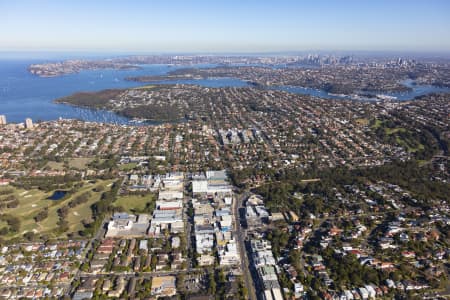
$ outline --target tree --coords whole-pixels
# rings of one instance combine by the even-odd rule
[[[48,209],[47,207],[45,208],[38,213],[34,218],[35,222],[40,222],[48,217]]]
[[[150,266],[151,264],[151,269],[154,270],[155,270],[157,262],[157,258],[156,255],[152,255],[151,260],[151,262]]]
[[[209,286],[208,293],[211,295],[215,295],[216,293],[216,283],[215,279],[214,272],[211,272],[209,275]]]

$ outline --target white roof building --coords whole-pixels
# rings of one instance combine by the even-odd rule
[[[148,250],[148,242],[145,238],[143,241],[142,239],[139,243],[139,249],[142,250]]]
[[[204,253],[211,252],[214,244],[214,236],[211,234],[197,234],[195,235],[196,243],[196,247],[197,253],[201,253],[202,254]]]
[[[172,210],[180,208],[182,208],[183,202],[182,204],[182,200],[173,200],[167,201],[157,200],[156,203],[156,208],[160,210]]]
[[[183,192],[181,191],[176,191],[168,190],[166,191],[160,191],[158,196],[158,200],[172,200],[183,199]]]
[[[180,247],[180,238],[176,236],[174,237],[172,237],[171,242],[172,249],[173,248],[175,249]]]
[[[368,299],[369,297],[369,293],[366,288],[362,287],[357,289],[359,290],[358,291],[361,296],[362,299]]]
[[[208,183],[206,179],[203,180],[193,180],[192,183],[192,190],[194,194],[208,193]]]

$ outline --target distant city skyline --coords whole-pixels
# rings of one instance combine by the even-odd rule
[[[443,52],[450,51],[450,1],[354,1],[265,1],[159,1],[50,1],[8,1],[0,0],[0,51],[74,51],[161,52],[234,52],[239,53],[254,52],[303,51],[378,51]]]

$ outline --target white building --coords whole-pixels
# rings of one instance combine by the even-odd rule
[[[194,194],[208,193],[208,183],[206,179],[202,179],[204,180],[193,180],[192,183],[192,190]]]
[[[196,244],[196,251],[201,254],[211,252],[214,244],[214,238],[213,234],[197,234],[199,233],[195,234]]]
[[[359,290],[358,291],[361,296],[362,299],[368,299],[369,297],[369,293],[366,288],[362,287],[357,289]]]
[[[219,253],[220,265],[229,265],[238,264],[240,261],[240,257],[237,250],[237,246],[235,240],[230,240],[221,252],[220,250]]]
[[[136,237],[145,236],[149,226],[149,222],[150,216],[145,214],[138,215],[137,217],[134,215],[129,215],[125,213],[117,213],[113,215],[112,220],[108,223],[107,230],[105,237]]]
[[[177,200],[165,201],[157,200],[156,203],[156,208],[160,210],[175,210],[181,208],[182,208],[183,202],[182,204],[182,200]]]
[[[31,118],[26,118],[25,121],[25,127],[28,129],[33,129],[33,122]]]
[[[165,191],[160,191],[158,196],[158,200],[172,200],[183,199],[183,192],[175,190],[169,190]]]
[[[176,237],[172,237],[171,242],[171,244],[172,248],[176,249],[180,247],[180,243],[181,241],[179,237],[175,236]]]

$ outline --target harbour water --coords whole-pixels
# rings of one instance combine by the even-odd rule
[[[6,115],[8,122],[22,122],[29,117],[36,121],[43,120],[54,120],[60,118],[73,118],[88,121],[128,124],[130,120],[109,111],[85,109],[62,104],[55,104],[52,100],[81,91],[96,91],[107,89],[136,87],[144,83],[128,81],[124,78],[131,76],[156,75],[163,75],[182,66],[154,65],[142,65],[140,70],[93,70],[83,71],[79,73],[49,78],[43,78],[30,74],[26,68],[31,64],[44,62],[40,60],[10,59],[0,59],[0,114]],[[176,80],[157,82],[164,84],[180,83],[185,84],[195,84],[210,87],[224,87],[228,86],[239,87],[249,86],[247,82],[234,78],[210,78],[206,79]],[[385,95],[396,97],[399,101],[410,100],[418,96],[434,92],[450,92],[450,89],[415,85],[410,81],[404,83],[411,87],[412,91],[404,93],[385,93]],[[329,94],[325,91],[308,88],[283,86],[274,88],[294,93],[310,95],[330,99],[349,99],[348,96]],[[213,67],[216,65],[196,65],[188,67]]]
[[[123,124],[129,123],[128,119],[107,111],[79,108],[68,105],[53,103],[55,99],[81,91],[96,91],[107,89],[136,87],[144,84],[125,80],[126,76],[163,75],[170,71],[181,67],[162,65],[142,65],[140,70],[90,70],[58,77],[43,78],[30,74],[26,68],[33,63],[39,63],[43,61],[29,60],[0,60],[0,114],[6,116],[8,122],[22,122],[29,117],[36,121],[43,120],[54,120],[60,118],[73,118],[87,121],[104,122],[109,122]],[[220,86],[221,82],[214,80],[206,80],[205,85],[210,81],[210,86]],[[225,79],[223,84],[236,84],[235,80]],[[212,67],[212,65],[198,65],[198,67]]]
[[[363,92],[352,95],[332,94],[327,92],[323,90],[310,88],[291,86],[281,86],[273,87],[276,89],[298,94],[309,95],[316,97],[327,99],[344,100],[366,100],[368,101],[379,100],[384,97],[389,98],[393,100],[403,101],[407,101],[412,100],[417,97],[433,93],[439,93],[443,92],[450,93],[450,88],[432,86],[430,85],[415,85],[411,80],[406,80],[402,83],[406,86],[411,88],[411,90],[406,92],[392,92],[388,93],[384,92]],[[368,95],[372,95],[373,97],[362,96],[358,96],[358,94]],[[376,98],[377,94],[380,98]]]

